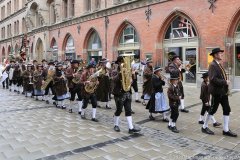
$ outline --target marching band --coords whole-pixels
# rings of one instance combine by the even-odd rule
[[[99,121],[96,117],[98,105],[103,102],[107,110],[111,108],[109,103],[113,94],[116,108],[113,118],[114,124],[113,128],[116,132],[120,132],[119,122],[121,113],[124,107],[126,120],[128,124],[129,134],[138,133],[141,129],[134,126],[132,116],[132,88],[134,89],[135,97],[135,102],[139,103],[137,77],[140,72],[134,63],[134,54],[123,54],[118,57],[116,61],[111,63],[105,58],[101,59],[98,64],[91,63],[87,64],[84,60],[76,60],[61,62],[52,61],[48,62],[44,59],[40,65],[35,59],[33,63],[25,64],[24,59],[11,60],[9,64],[7,60],[4,61],[5,64],[1,67],[0,81],[4,89],[8,89],[13,92],[24,94],[26,97],[30,97],[44,101],[48,104],[53,100],[53,104],[58,108],[65,109],[67,108],[69,113],[73,112],[75,98],[77,94],[78,112],[82,119],[86,119],[86,110],[90,102],[92,106],[92,113],[91,120],[95,122]],[[171,63],[169,63],[168,68],[170,75],[170,79],[167,79],[162,73],[163,69],[159,66],[153,67],[151,58],[146,60],[143,74],[143,87],[142,104],[146,106],[150,113],[149,120],[155,120],[153,113],[163,113],[163,122],[168,122],[168,128],[175,133],[179,133],[176,124],[179,114],[179,106],[181,112],[189,113],[185,108],[184,103],[184,92],[182,82],[182,74],[184,71],[180,58],[176,55],[171,58]],[[204,124],[202,131],[208,134],[213,134],[206,126],[204,120],[204,115],[210,106],[208,92],[206,89],[201,91],[201,98],[204,104],[198,124]],[[225,127],[224,135],[236,136]],[[167,84],[168,88],[166,98],[163,90],[163,86]],[[214,120],[214,121],[214,127],[222,125]],[[205,89],[209,80],[204,79]],[[66,100],[70,101],[69,105],[65,105]],[[167,104],[167,97],[169,100],[169,104]],[[208,113],[206,116],[209,117]],[[227,116],[229,115],[227,111]],[[207,76],[202,77],[206,78]]]

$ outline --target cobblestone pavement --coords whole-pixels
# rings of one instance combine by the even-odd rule
[[[215,132],[214,136],[208,135],[201,133],[201,126],[198,121],[201,105],[199,98],[199,89],[193,87],[185,86],[186,98],[186,105],[189,109],[191,113],[180,113],[179,121],[177,122],[177,126],[180,131],[180,134],[175,134],[167,129],[167,123],[162,122],[162,115],[156,115],[156,121],[148,121],[148,112],[142,104],[133,102],[133,109],[135,113],[133,117],[135,124],[143,130],[137,135],[129,135],[127,131],[127,124],[122,114],[120,124],[121,132],[118,133],[113,131],[113,124],[114,102],[110,103],[113,109],[109,110],[102,108],[97,109],[97,113],[98,123],[90,121],[91,117],[91,106],[88,107],[87,116],[87,120],[82,120],[77,113],[77,103],[74,113],[70,114],[66,110],[58,109],[53,106],[42,101],[37,101],[31,98],[27,98],[23,96],[7,90],[0,89],[0,160],[22,160],[30,160],[34,159],[47,160],[61,159],[68,160],[101,159],[134,159],[138,160],[145,159],[165,159],[169,160],[180,159],[186,160],[215,159],[240,159],[240,138],[231,138],[222,136],[222,128],[213,128],[211,124],[210,127]],[[239,119],[240,108],[237,100],[240,96],[240,92],[235,92],[230,98],[230,102],[232,109],[230,124],[230,128],[235,132],[240,134]],[[220,123],[222,120],[222,110],[219,106],[219,110],[215,117]]]

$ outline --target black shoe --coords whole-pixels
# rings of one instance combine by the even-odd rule
[[[114,129],[116,132],[120,132],[120,130],[119,126],[116,126],[115,124]]]
[[[53,102],[53,105],[56,105],[56,102]]]
[[[216,122],[214,124],[213,122],[213,127],[217,127],[223,124],[220,124],[222,123]]]
[[[26,93],[22,92],[22,96],[23,95]]]
[[[66,109],[66,107],[65,106],[61,106],[62,109]]]
[[[223,131],[223,135],[225,135],[231,137],[237,137],[237,134],[233,133],[230,129],[228,132]]]
[[[166,118],[162,120],[164,121],[162,122],[168,122],[170,121]]]
[[[18,94],[20,94],[20,91],[17,91]]]
[[[179,133],[179,131],[176,126],[172,127],[171,128],[172,132],[177,133]]]
[[[85,115],[81,115],[81,119],[86,119]]]
[[[106,105],[106,109],[110,109],[112,108]]]
[[[95,118],[90,119],[95,122],[100,122]]]
[[[204,129],[202,126],[202,129],[201,129],[203,133],[209,134],[210,135],[214,135],[214,132],[212,131],[207,127]]]
[[[49,101],[47,99],[46,104],[49,104]]]
[[[77,113],[81,115],[81,112],[79,112]]]
[[[171,130],[172,130],[172,128],[169,124],[168,126],[168,129]]]
[[[96,106],[99,108],[101,108],[101,106],[99,105]]]
[[[72,113],[72,109],[69,109],[69,113]]]
[[[37,101],[38,101],[38,98],[34,99]]]
[[[133,134],[141,131],[141,129],[132,128],[134,129],[129,129],[129,134]]]
[[[135,100],[136,103],[141,103],[141,101],[139,100]]]
[[[56,108],[61,108],[61,106],[57,105],[56,104]]]
[[[185,109],[181,109],[180,111],[186,113],[190,112],[189,111]]]
[[[204,124],[204,123],[203,119],[202,121],[198,121],[199,124]]]
[[[153,121],[156,119],[151,115],[149,115],[149,119]]]
[[[131,109],[131,114],[135,114],[136,113],[132,110]]]

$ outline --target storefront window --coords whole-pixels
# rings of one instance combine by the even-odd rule
[[[166,39],[175,39],[190,38],[195,37],[197,36],[195,28],[193,24],[187,19],[181,16],[180,16],[176,18],[170,25],[166,33],[165,38]]]

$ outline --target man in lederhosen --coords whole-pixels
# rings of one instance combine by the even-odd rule
[[[208,72],[209,78],[209,93],[210,93],[212,97],[211,101],[211,105],[209,109],[209,113],[206,117],[206,119],[202,128],[202,132],[208,134],[213,134],[215,133],[208,128],[208,123],[211,118],[217,111],[219,104],[223,105],[222,106],[223,112],[223,118],[224,122],[223,127],[223,135],[229,136],[232,137],[237,137],[237,134],[236,134],[229,129],[229,115],[231,111],[228,98],[228,89],[230,82],[227,77],[226,73],[221,64],[221,63],[223,59],[223,54],[224,50],[222,50],[219,48],[215,48],[210,55],[212,56],[214,60],[210,63]]]
[[[31,97],[33,93],[33,71],[32,64],[28,64],[27,67],[27,68],[23,73],[22,75],[23,79],[23,86],[24,90],[23,88],[26,97]]]
[[[181,68],[182,64],[181,60],[180,60],[179,56],[175,55],[172,58],[172,63],[170,63],[168,67],[170,74],[170,75],[174,73],[178,73],[179,75],[178,87],[179,87],[181,94],[180,107],[181,107],[180,111],[186,113],[190,112],[186,109],[185,110],[184,99],[184,90],[182,82],[183,80],[183,75],[182,75],[185,71],[185,69]]]
[[[75,99],[77,93],[78,98],[77,101],[78,101],[79,109],[79,114],[81,114],[82,103],[81,86],[80,82],[76,84],[74,83],[73,79],[77,77],[81,76],[81,73],[82,69],[81,69],[78,71],[79,67],[79,61],[77,60],[73,60],[69,63],[71,63],[71,67],[67,68],[67,69],[65,73],[66,75],[67,80],[68,78],[68,85],[69,91],[71,95],[70,102],[69,113],[72,113],[73,107],[73,103]],[[79,74],[78,72],[81,72],[80,73],[80,75]]]
[[[44,96],[44,100],[45,100],[47,104],[49,104],[51,97],[50,99],[51,94],[54,95],[53,82],[53,75],[55,71],[55,65],[53,61],[50,61],[48,64],[47,68],[45,63],[44,66],[45,66],[44,71],[44,80],[45,82],[43,83],[48,83],[48,84],[44,86],[46,86]],[[51,89],[51,93],[50,91]]]
[[[98,76],[99,85],[96,91],[97,99],[97,101],[104,102],[105,102],[105,105],[106,109],[111,109],[111,107],[109,105],[109,101],[110,101],[109,97],[110,87],[110,79],[109,75],[110,71],[110,68],[107,68],[106,65],[108,62],[109,61],[105,58],[101,59],[99,63],[100,63],[99,71],[100,69],[101,71]]]
[[[114,114],[114,129],[116,132],[120,132],[119,124],[120,116],[121,113],[124,106],[125,114],[125,116],[128,122],[129,134],[132,134],[140,131],[140,129],[136,128],[133,126],[131,108],[131,100],[132,102],[131,93],[131,88],[129,91],[125,91],[123,88],[122,81],[122,77],[120,69],[120,66],[123,62],[123,57],[121,56],[120,55],[117,59],[116,63],[118,64],[118,69],[116,70],[117,72],[113,78],[114,87],[113,88],[113,93],[116,106],[116,110]],[[131,78],[133,77],[129,77],[127,78]]]

